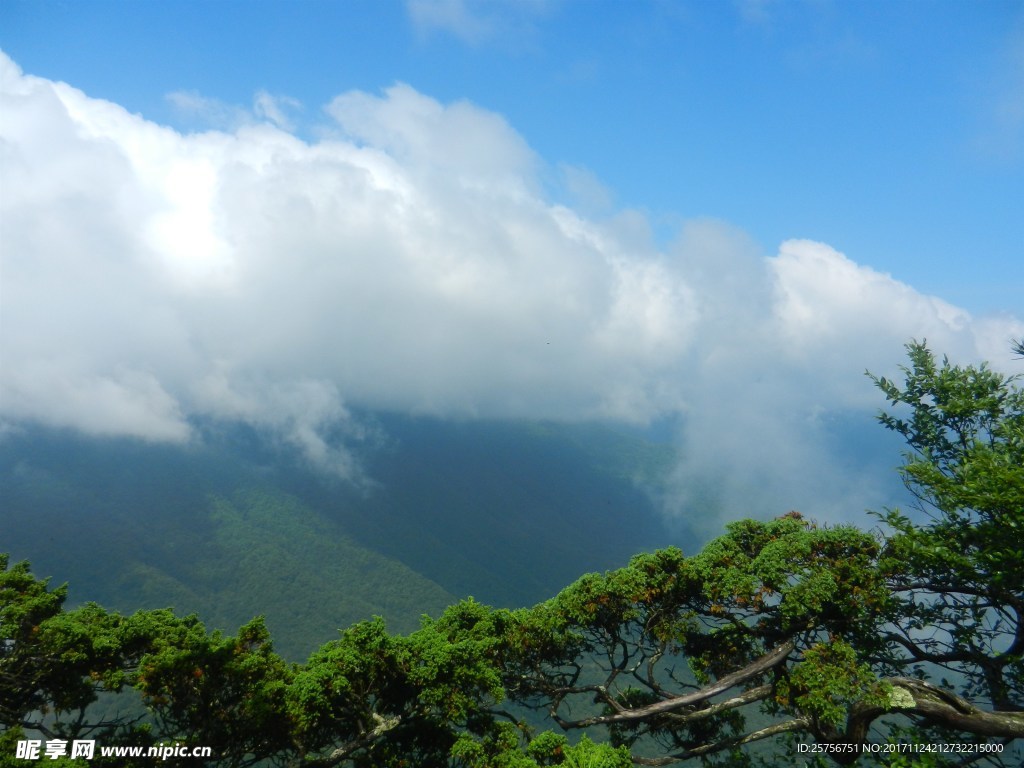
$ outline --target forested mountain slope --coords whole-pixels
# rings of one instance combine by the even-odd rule
[[[198,612],[208,625],[233,630],[256,614],[265,615],[279,651],[298,659],[356,621],[383,614],[394,631],[410,631],[423,613],[435,614],[467,594],[495,605],[525,605],[547,597],[582,572],[622,565],[634,552],[680,542],[680,534],[669,532],[641,483],[653,483],[672,461],[669,447],[603,427],[521,423],[455,423],[378,414],[373,416],[383,438],[363,461],[373,487],[361,490],[301,466],[287,450],[266,445],[255,434],[210,431],[201,445],[174,447],[39,431],[10,434],[0,443],[0,550],[32,562],[34,571],[71,584],[71,600],[93,600],[118,611],[171,606],[179,613]]]

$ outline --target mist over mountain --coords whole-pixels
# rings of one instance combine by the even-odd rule
[[[383,614],[396,631],[414,629],[422,613],[437,615],[446,605],[468,595],[495,605],[526,606],[547,598],[585,572],[621,566],[633,553],[674,544],[693,549],[694,540],[687,527],[663,517],[656,498],[675,462],[671,445],[601,425],[563,425],[539,422],[460,422],[377,413],[364,415],[380,435],[363,468],[371,482],[359,488],[305,464],[293,453],[244,428],[216,429],[207,424],[204,441],[186,446],[144,443],[127,438],[89,438],[59,430],[25,430],[0,440],[0,471],[4,523],[0,550],[33,563],[34,571],[71,584],[71,601],[93,600],[117,610],[172,606],[180,613],[197,612],[212,625],[230,630],[255,615],[264,613],[281,651],[298,658],[355,621]]]
[[[1009,353],[1008,339],[1024,335],[1022,320],[1006,312],[977,315],[920,290],[823,242],[792,238],[767,248],[734,224],[699,216],[681,220],[670,236],[654,237],[655,221],[638,209],[594,211],[567,203],[559,173],[502,114],[465,100],[444,102],[400,82],[376,94],[349,88],[325,104],[314,130],[300,133],[258,111],[220,130],[182,133],[65,83],[26,73],[0,52],[5,184],[2,199],[4,301],[0,305],[0,430],[39,425],[100,437],[124,437],[189,446],[209,423],[249,429],[361,491],[372,487],[381,436],[368,412],[447,419],[593,421],[643,426],[662,421],[686,425],[672,435],[678,461],[664,508],[690,513],[712,489],[725,508],[765,516],[783,507],[815,508],[823,519],[841,520],[888,501],[873,472],[843,458],[837,415],[867,425],[880,403],[863,370],[893,376],[909,338],[923,338],[958,361],[988,360],[1008,373],[1022,369]]]

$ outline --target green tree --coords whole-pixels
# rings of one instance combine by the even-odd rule
[[[64,611],[67,585],[51,589],[47,581],[35,578],[25,562],[10,565],[8,555],[0,554],[0,729],[31,729],[51,738],[73,738],[90,734],[102,734],[109,739],[115,731],[132,725],[129,717],[101,717],[94,706],[101,695],[120,692],[130,680],[129,673],[137,664],[149,642],[135,619],[108,613],[97,605],[90,603],[72,611]]]
[[[891,691],[861,659],[862,652],[882,650],[875,630],[890,606],[890,592],[876,564],[881,547],[876,537],[849,527],[821,528],[793,513],[770,522],[743,521],[728,525],[729,532],[689,559],[674,549],[638,556],[623,570],[585,576],[546,604],[516,614],[518,621],[507,636],[506,687],[517,701],[544,711],[565,730],[607,728],[613,744],[633,748],[633,761],[645,765],[665,765],[693,758],[719,757],[732,765],[742,764],[740,746],[799,732],[829,743],[843,743],[863,736],[848,729],[854,715],[870,707],[884,712]]]
[[[482,743],[495,738],[499,721],[512,722],[516,719],[499,709],[504,697],[498,657],[507,612],[496,611],[469,600],[448,608],[438,620],[424,619],[421,629],[407,636],[389,635],[381,619],[360,623],[343,632],[340,638],[320,648],[297,673],[288,693],[289,718],[295,725],[295,737],[303,765],[327,766],[345,763],[355,766],[447,766],[455,743],[478,737]]]
[[[220,632],[209,633],[195,615],[180,618],[164,609],[136,615],[150,641],[146,652],[140,659],[132,681],[152,715],[161,739],[210,748],[220,766],[239,768],[288,754],[292,745],[290,728],[285,713],[285,696],[295,670],[275,653],[262,618],[257,618],[240,628],[237,635],[224,637]]]
[[[46,580],[35,578],[26,562],[10,565],[7,555],[0,556],[0,738],[6,745],[21,738],[92,739],[104,745],[150,746],[158,741],[178,740],[211,748],[222,766],[243,766],[284,752],[291,742],[282,702],[291,670],[273,651],[261,619],[243,627],[236,638],[208,633],[195,616],[181,618],[166,610],[142,611],[127,617],[106,610],[92,602],[70,611],[65,610],[66,584],[52,590]]]
[[[904,675],[899,684],[915,698],[914,720],[953,733],[1014,737],[1024,736],[1024,411],[1024,393],[1015,385],[1016,379],[994,372],[987,365],[960,367],[944,359],[939,363],[923,341],[907,345],[910,361],[901,384],[872,377],[897,413],[881,413],[880,422],[906,439],[909,450],[899,472],[916,499],[921,525],[895,509],[883,516],[892,530],[880,562],[896,599],[893,620],[884,635],[889,652],[879,658],[881,668],[894,675]]]

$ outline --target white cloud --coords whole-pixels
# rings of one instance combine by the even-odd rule
[[[447,33],[470,45],[476,45],[497,40],[507,46],[512,40],[531,36],[533,21],[546,13],[552,4],[551,0],[406,0],[407,11],[415,29],[423,36],[438,32]]]
[[[357,91],[338,96],[326,107],[327,112],[337,123],[343,138],[386,153],[388,160],[400,163],[406,176],[430,176],[434,185],[456,184],[458,194],[475,191],[483,195],[525,196],[536,189],[537,159],[526,143],[500,116],[463,101],[445,106],[403,84],[398,84],[385,91],[383,98]]]
[[[4,376],[4,409],[9,416],[26,418],[57,427],[71,426],[93,435],[137,437],[147,441],[182,442],[189,438],[190,430],[176,401],[163,387],[152,373],[118,366],[103,375],[73,367],[73,361],[48,359],[42,356],[21,362]]]
[[[301,111],[302,107],[301,102],[293,98],[285,96],[275,96],[261,89],[254,98],[253,110],[256,117],[269,122],[280,129],[287,131],[294,131],[294,124],[287,112]]]
[[[219,100],[204,96],[195,91],[174,91],[165,95],[165,98],[179,118],[187,122],[193,122],[206,126],[211,126],[228,130],[232,130],[252,120],[250,112],[239,106],[226,103]]]
[[[613,209],[614,196],[609,188],[603,184],[595,174],[588,169],[561,162],[558,167],[561,183],[574,205],[587,214],[605,214]]]
[[[468,6],[466,0],[409,0],[407,4],[408,11],[415,26],[422,31],[427,32],[435,30],[446,31],[468,43],[478,43],[493,34],[494,30],[491,22],[471,11]]]
[[[234,131],[244,126],[265,123],[287,131],[292,131],[296,128],[290,114],[302,111],[303,105],[296,99],[286,96],[272,94],[264,90],[260,90],[254,95],[251,110],[205,96],[195,91],[173,91],[165,96],[181,121],[190,127],[214,128],[230,131]]]
[[[772,265],[776,296],[775,313],[789,353],[798,356],[830,354],[833,349],[846,356],[851,349],[861,348],[866,352],[884,340],[891,343],[905,340],[906,329],[915,328],[915,334],[930,338],[947,349],[952,345],[963,349],[957,338],[969,333],[972,319],[968,313],[935,297],[923,295],[889,276],[858,264],[823,244],[806,241],[793,240],[783,243]]]
[[[244,422],[261,430],[272,439],[276,439],[296,449],[317,469],[360,486],[371,486],[374,482],[365,475],[359,460],[352,450],[352,445],[374,440],[376,435],[353,419],[335,386],[331,382],[309,379],[270,380],[233,375],[225,361],[214,361],[210,371],[193,387],[194,407],[197,414],[208,415],[215,419]],[[333,439],[340,432],[343,440]]]
[[[1015,317],[978,318],[863,266],[820,243],[790,240],[770,259],[734,227],[711,221],[692,221],[665,253],[654,247],[645,218],[635,212],[604,212],[600,222],[545,197],[543,162],[503,118],[465,101],[444,105],[402,84],[377,95],[348,92],[327,105],[332,125],[312,144],[286,131],[285,100],[263,100],[263,120],[245,120],[222,132],[180,134],[62,84],[23,75],[9,59],[0,57],[2,153],[0,351],[0,423],[32,422],[155,440],[187,441],[196,418],[246,422],[293,446],[317,466],[362,483],[357,451],[365,439],[349,408],[377,408],[460,416],[647,419],[682,413],[687,466],[680,472],[680,500],[693,503],[697,481],[726,474],[733,510],[774,513],[807,500],[838,510],[863,491],[862,479],[827,458],[830,416],[853,409],[866,414],[879,405],[862,370],[891,374],[909,337],[926,337],[950,356],[1011,366],[1006,339],[1024,334]]]

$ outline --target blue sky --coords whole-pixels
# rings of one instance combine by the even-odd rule
[[[824,241],[855,259],[974,312],[1024,310],[1024,6],[1018,2],[615,2],[611,0],[425,0],[418,2],[233,1],[195,2],[8,2],[0,6],[2,48],[28,73],[66,82],[160,123],[196,128],[166,97],[181,91],[248,108],[258,90],[302,102],[293,119],[307,132],[323,119],[321,107],[338,94],[355,88],[373,93],[401,81],[442,102],[465,99],[504,116],[546,163],[585,168],[608,189],[615,206],[643,209],[662,238],[672,237],[680,219],[711,215],[745,229],[767,252],[793,236]]]
[[[406,2],[6,2],[0,3],[0,434],[34,424],[183,445],[198,439],[197,421],[245,422],[333,473],[360,483],[360,456],[374,432],[361,415],[377,409],[460,418],[590,419],[679,425],[678,495],[711,481],[727,489],[727,504],[772,514],[796,507],[835,520],[888,502],[876,467],[897,461],[889,442],[865,465],[850,457],[882,403],[863,371],[896,375],[906,341],[926,337],[939,354],[1024,374],[1008,343],[1024,337],[1024,4],[1001,2],[616,2],[593,0],[410,0]]]

